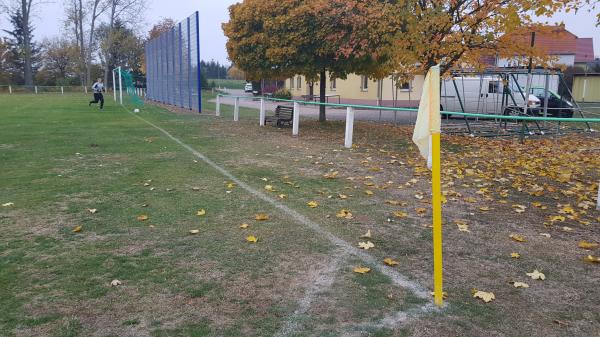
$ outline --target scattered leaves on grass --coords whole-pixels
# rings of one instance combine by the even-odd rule
[[[547,238],[551,238],[551,234],[547,233],[540,233],[540,235],[545,237]]]
[[[116,280],[112,280],[110,284],[112,288],[113,287],[116,287],[122,285],[122,282],[120,280],[114,279]]]
[[[192,190],[198,192],[196,191],[200,191],[200,187],[193,187],[191,188]]]
[[[370,241],[366,241],[368,242],[359,242],[358,246],[362,249],[367,250],[368,250],[375,247],[375,245]]]
[[[150,218],[146,215],[139,215],[137,218],[138,221],[145,221],[149,219]]]
[[[198,210],[196,215],[198,216],[202,216],[206,215],[206,211],[203,209],[199,209],[201,210]]]
[[[73,231],[71,232],[78,233],[82,231],[82,226],[77,226],[71,230]]]
[[[383,260],[386,265],[391,266],[395,266],[399,265],[399,262],[394,260],[391,258],[386,258]]]
[[[517,234],[512,234],[509,236],[513,241],[520,242],[526,242],[526,238],[525,240],[524,236]]]
[[[195,230],[191,230],[188,232],[192,235],[196,235],[200,233],[200,230],[194,229]]]
[[[546,278],[544,274],[540,272],[537,269],[530,273],[525,274],[535,280],[545,280],[545,278]]]
[[[286,199],[287,197],[287,195],[285,194],[279,194],[278,197],[280,199]]]
[[[242,229],[247,229],[249,226],[250,225],[246,223],[242,223],[239,227]]]
[[[374,193],[370,190],[365,190],[365,194],[369,196],[372,196]]]
[[[519,259],[521,256],[521,254],[519,253],[514,252],[512,253],[511,254],[511,258],[515,259]]]
[[[274,187],[271,185],[265,185],[264,189],[267,191],[271,192],[275,192],[276,191]]]
[[[585,261],[583,262],[596,263],[600,263],[600,257],[593,256],[591,255],[587,255],[583,260]]]
[[[580,241],[578,245],[578,247],[585,249],[592,250],[590,249],[595,249],[599,247],[599,244],[597,243],[590,242],[584,241]]]
[[[552,222],[564,222],[566,219],[566,217],[559,215],[555,215],[557,216],[553,216],[549,217],[549,220]]]
[[[246,241],[250,243],[255,243],[259,240],[258,239],[256,236],[252,235],[251,235],[246,237]]]
[[[341,209],[336,215],[336,217],[341,218],[349,219],[353,219],[353,215],[352,214],[349,210],[345,209]]]
[[[354,273],[363,274],[369,273],[371,270],[370,268],[366,267],[355,267],[353,271]]]
[[[569,326],[570,324],[569,322],[556,319],[552,322],[561,326]]]
[[[343,194],[338,194],[338,197],[343,200],[348,199],[348,196]]]
[[[311,208],[316,208],[320,205],[315,201],[311,201],[307,203],[307,206]]]
[[[488,303],[496,299],[494,293],[490,292],[487,292],[476,290],[473,291],[473,296],[474,298],[478,298],[482,300],[486,303]]]
[[[512,205],[513,208],[515,212],[520,213],[524,213],[527,208],[526,206],[522,205],[514,204],[516,205]]]
[[[87,211],[91,214],[95,214],[97,213],[97,209],[87,209]]]
[[[467,232],[470,233],[469,226],[465,221],[461,220],[455,220],[455,224],[457,225],[459,231],[463,232]]]
[[[264,221],[269,220],[269,215],[268,215],[264,213],[260,213],[255,215],[255,220],[258,221]]]
[[[13,202],[10,202],[2,204],[3,207],[7,207],[14,206],[14,203]]]

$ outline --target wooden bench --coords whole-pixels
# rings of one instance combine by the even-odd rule
[[[292,125],[294,110],[292,106],[286,106],[278,105],[275,111],[275,115],[271,116],[265,116],[265,124],[270,123],[278,127],[283,126],[286,124],[290,126]]]

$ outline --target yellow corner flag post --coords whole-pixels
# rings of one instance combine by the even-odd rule
[[[440,137],[441,127],[440,104],[440,69],[438,65],[430,69],[425,80],[414,132],[413,136],[413,140],[418,147],[421,154],[428,162],[428,166],[432,171],[432,197],[433,219],[433,248],[434,270],[434,294],[435,304],[441,307],[443,304],[443,286],[442,241],[442,205],[441,201],[442,197],[441,184],[441,162]]]

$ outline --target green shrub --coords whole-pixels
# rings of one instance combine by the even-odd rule
[[[281,88],[279,89],[272,94],[273,98],[284,99],[288,99],[288,100],[292,98],[292,95],[290,91],[285,88]]]

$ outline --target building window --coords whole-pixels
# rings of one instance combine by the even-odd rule
[[[294,78],[291,78],[290,81],[290,89],[292,89],[293,91],[294,87]]]
[[[490,81],[489,84],[488,93],[499,93],[500,89],[499,85],[499,81]]]
[[[302,83],[302,78],[303,77],[299,76],[297,78],[297,88],[300,89],[301,89]]]
[[[361,75],[361,90],[364,91],[368,91],[368,87],[369,81],[368,77],[363,75],[362,77]]]
[[[405,83],[401,83],[399,89],[402,91],[411,91],[411,83],[409,82],[403,82]]]
[[[330,82],[330,89],[332,90],[336,90],[337,88],[337,86],[336,79],[332,79]]]

